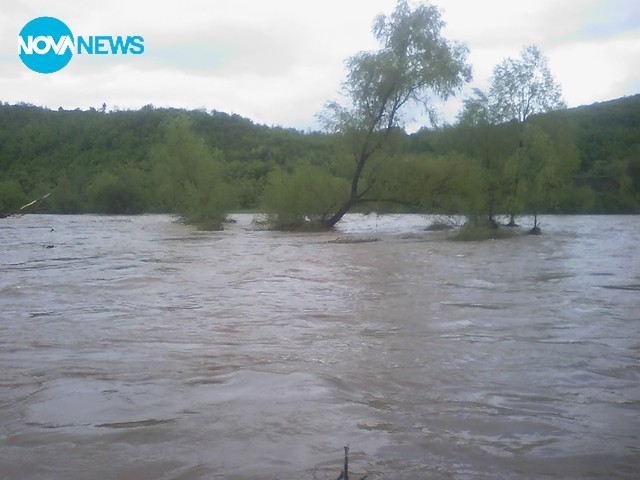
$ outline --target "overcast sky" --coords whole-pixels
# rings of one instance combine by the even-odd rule
[[[315,116],[327,101],[335,98],[345,75],[344,60],[359,51],[377,48],[370,30],[376,14],[392,12],[396,0],[192,0],[144,2],[113,0],[105,2],[32,0],[5,3],[0,14],[0,102],[26,102],[55,109],[98,108],[106,102],[108,109],[136,109],[145,106],[215,109],[248,117],[256,122],[308,130],[319,128]],[[493,67],[505,57],[516,57],[524,45],[536,43],[549,59],[552,72],[563,88],[565,101],[571,107],[640,93],[640,2],[636,0],[436,0],[446,22],[445,37],[468,44],[474,79],[465,91],[473,87],[487,88]],[[143,35],[145,51],[142,55],[75,55],[67,67],[56,73],[45,75],[29,71],[18,58],[18,33],[29,20],[39,16],[53,16],[67,23],[74,35]],[[444,120],[454,122],[463,94],[441,106]],[[424,122],[418,115],[407,122],[408,130],[414,130]]]

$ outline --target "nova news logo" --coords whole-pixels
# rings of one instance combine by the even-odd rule
[[[70,61],[74,54],[102,55],[131,54],[138,55],[144,53],[144,40],[142,36],[79,36],[75,39],[67,24],[53,17],[38,17],[28,22],[19,33],[18,41],[19,57],[28,68],[36,72],[46,74],[57,72],[66,66]]]

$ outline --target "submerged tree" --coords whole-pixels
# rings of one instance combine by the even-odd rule
[[[488,94],[476,88],[473,96],[464,100],[463,109],[458,118],[460,126],[481,127],[488,131],[490,126],[512,122],[523,126],[534,115],[565,108],[560,85],[554,79],[550,71],[547,59],[536,45],[523,47],[519,58],[506,58],[494,68],[491,85]],[[489,169],[489,175],[500,183],[500,188],[492,189],[491,196],[497,191],[503,191],[503,204],[510,216],[510,225],[515,225],[515,214],[531,203],[524,200],[523,195],[533,195],[534,190],[526,186],[536,175],[531,172],[549,171],[541,166],[545,158],[539,155],[532,156],[523,154],[526,150],[524,143],[529,140],[530,133],[521,127],[519,146],[507,160],[505,156],[485,162]],[[493,214],[493,210],[489,210],[490,221]]]
[[[267,187],[262,198],[262,204],[266,211],[269,221],[272,226],[281,230],[293,230],[307,227],[312,229],[320,226],[339,205],[348,190],[346,179],[336,177],[318,166],[306,165],[297,168],[292,174],[280,169],[269,173]]]
[[[349,72],[343,87],[347,103],[330,102],[322,117],[326,127],[330,132],[342,134],[348,140],[353,157],[354,163],[348,195],[334,213],[322,222],[325,227],[332,227],[355,205],[368,193],[368,187],[361,187],[361,179],[367,162],[386,144],[393,130],[402,126],[402,109],[412,103],[419,103],[433,119],[434,110],[430,102],[432,95],[446,99],[471,79],[471,68],[466,62],[468,50],[464,44],[449,41],[443,37],[441,31],[445,24],[438,9],[434,5],[422,4],[412,10],[406,0],[400,0],[392,14],[378,16],[373,25],[373,33],[381,45],[380,51],[362,52],[350,58],[347,62]]]
[[[178,116],[166,122],[163,126],[163,141],[153,149],[151,156],[155,162],[155,173],[158,197],[165,209],[179,213],[187,223],[195,224],[199,228],[205,230],[220,230],[227,214],[235,204],[233,188],[224,181],[223,163],[220,152],[209,149],[203,138],[195,134],[192,130],[190,120],[185,116]]]

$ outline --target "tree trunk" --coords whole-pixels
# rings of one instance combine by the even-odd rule
[[[323,221],[323,226],[328,229],[333,228],[343,217],[353,206],[356,202],[350,198],[334,215],[327,220]]]
[[[336,213],[327,220],[322,223],[328,229],[333,228],[354,205],[357,204],[359,199],[358,190],[359,181],[366,162],[371,153],[362,152],[356,164],[356,168],[352,179],[350,195],[348,200],[344,203],[342,207],[338,209]]]
[[[346,446],[344,448],[345,453],[344,464],[344,480],[349,480],[348,461],[348,454],[349,448],[350,447]]]
[[[529,232],[530,234],[535,235],[539,235],[542,233],[540,228],[538,224],[537,217],[537,209],[535,209],[534,212],[534,226]]]

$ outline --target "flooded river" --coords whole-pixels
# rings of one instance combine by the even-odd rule
[[[344,445],[350,445],[350,478],[387,479],[637,479],[640,472],[640,217],[544,217],[544,236],[474,243],[449,242],[443,233],[424,232],[429,219],[419,216],[348,216],[335,233],[297,234],[254,230],[250,216],[238,216],[225,232],[203,233],[173,222],[171,217],[29,216],[0,220],[0,480],[282,479],[336,480],[341,470]],[[370,243],[349,243],[350,239],[378,237]]]

